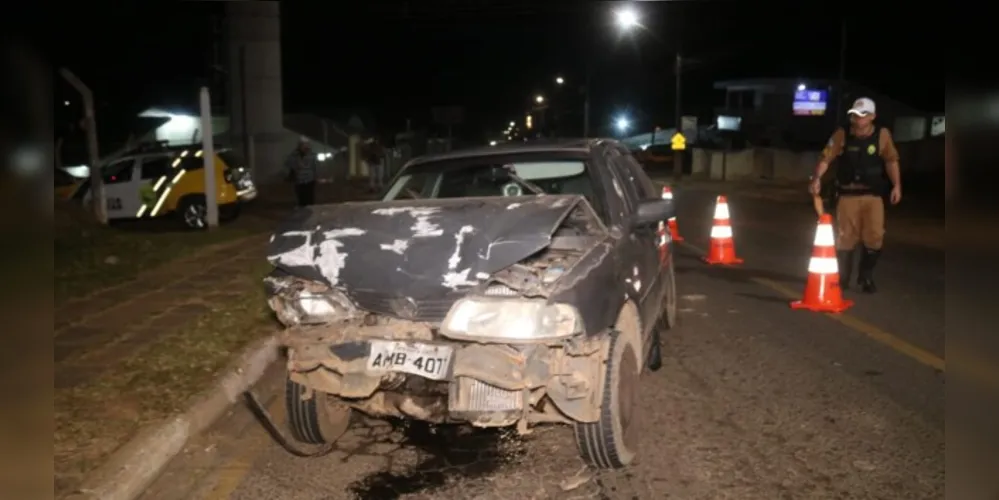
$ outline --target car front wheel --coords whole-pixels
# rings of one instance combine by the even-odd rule
[[[642,366],[640,359],[640,347],[631,336],[615,332],[611,341],[610,357],[606,366],[605,383],[599,421],[591,423],[578,422],[574,424],[575,436],[581,457],[590,466],[602,469],[609,469],[625,467],[633,461],[637,451],[637,427],[634,416],[636,412],[639,382]]]
[[[310,395],[306,397],[309,392],[306,387],[288,378],[286,382],[285,398],[288,426],[293,438],[300,442],[308,444],[326,444],[333,443],[343,435],[349,427],[352,410],[341,403],[333,401],[327,394],[312,390]]]

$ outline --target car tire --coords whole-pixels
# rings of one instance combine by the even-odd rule
[[[611,340],[609,358],[604,379],[603,398],[600,407],[600,416],[597,422],[574,422],[575,436],[580,455],[585,462],[592,467],[602,469],[622,468],[630,464],[636,456],[638,435],[635,431],[636,424],[634,417],[638,397],[639,379],[642,369],[640,358],[641,349],[634,337],[615,331]]]
[[[674,263],[676,255],[671,253],[667,270],[664,279],[666,279],[663,309],[660,316],[659,327],[659,331],[665,331],[673,329],[677,323],[677,308],[676,275]]]
[[[203,230],[207,229],[207,205],[205,195],[188,195],[181,199],[178,205],[177,214],[184,227],[190,230]]]
[[[339,402],[332,401],[327,394],[312,390],[311,396],[305,397],[309,392],[306,387],[287,377],[285,392],[285,402],[289,429],[292,436],[297,441],[308,444],[330,444],[339,439],[349,427],[352,414],[352,409]]]

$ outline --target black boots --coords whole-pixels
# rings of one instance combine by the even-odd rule
[[[838,269],[840,278],[839,281],[841,289],[847,290],[849,286],[853,270],[854,250],[837,250]]]
[[[881,249],[876,249],[862,248],[862,253],[859,265],[858,278],[858,283],[861,287],[863,292],[868,293],[875,293],[877,290],[873,277],[873,272],[881,253]]]

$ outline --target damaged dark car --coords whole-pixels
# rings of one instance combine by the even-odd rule
[[[372,416],[489,427],[514,426],[523,434],[539,423],[572,424],[581,456],[595,468],[619,468],[634,461],[639,435],[634,416],[641,373],[661,366],[660,334],[676,322],[676,301],[673,244],[661,223],[674,215],[672,200],[664,200],[628,150],[613,140],[589,140],[546,144],[525,144],[448,153],[412,160],[396,175],[381,201],[315,206],[297,211],[272,236],[268,258],[276,270],[265,280],[271,307],[286,328],[281,337],[288,354],[286,396],[289,424],[293,437],[303,443],[332,443],[346,431],[353,410]]]

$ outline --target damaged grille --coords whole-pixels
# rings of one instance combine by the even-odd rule
[[[449,397],[449,412],[489,412],[519,410],[523,409],[523,392],[505,390],[468,377],[457,377],[451,386]]]
[[[438,322],[442,321],[456,301],[466,294],[453,294],[442,299],[430,300],[417,300],[406,297],[393,296],[380,293],[354,291],[349,294],[351,300],[359,308],[371,312],[406,320],[422,322]]]
[[[508,297],[516,297],[520,295],[511,288],[505,285],[501,284],[493,284],[488,286],[485,292],[485,296]]]

